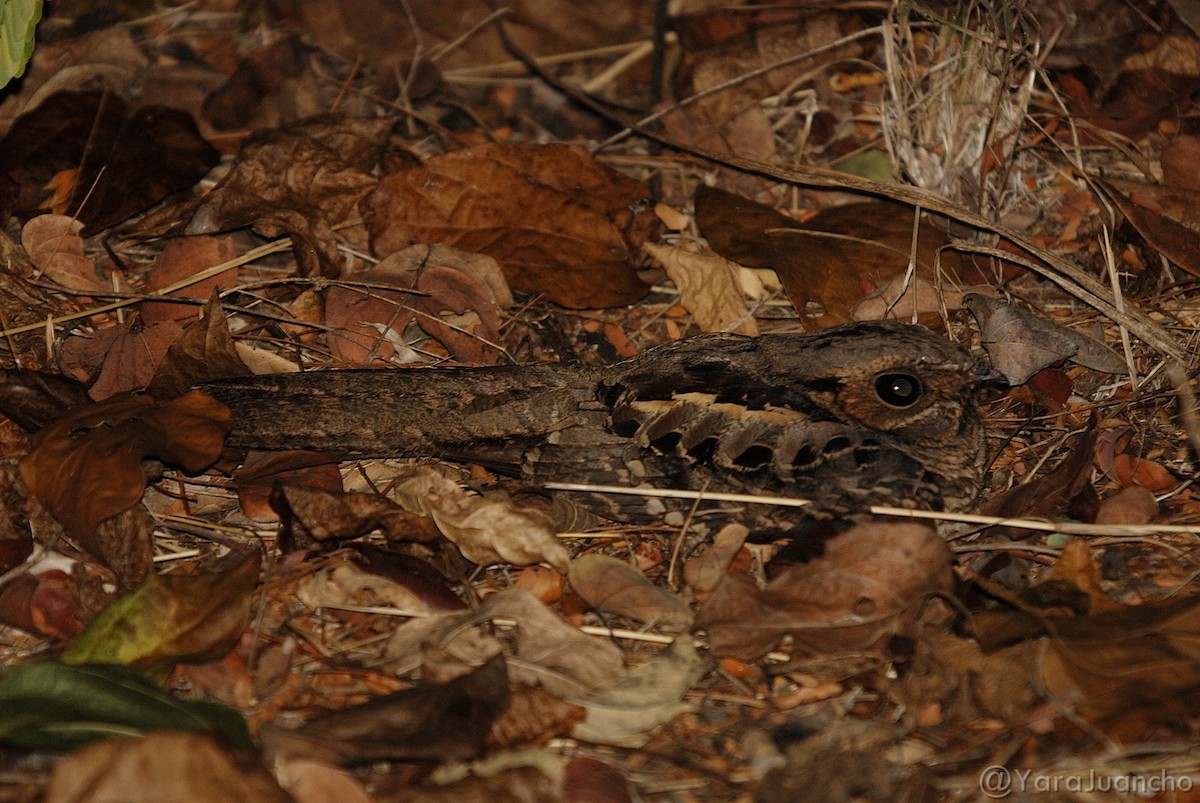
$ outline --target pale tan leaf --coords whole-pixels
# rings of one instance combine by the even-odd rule
[[[753,336],[758,334],[757,322],[750,314],[742,290],[738,265],[714,253],[683,246],[670,247],[647,243],[642,247],[662,264],[680,292],[682,304],[694,317],[701,330],[707,332],[733,332]]]
[[[565,574],[569,564],[569,554],[556,538],[549,519],[537,511],[521,508],[506,498],[491,499],[469,492],[431,469],[422,468],[411,478],[398,484],[394,492],[396,500],[406,509],[421,513],[433,519],[443,534],[459,548],[468,559],[481,565],[505,563],[521,566],[545,562]]]

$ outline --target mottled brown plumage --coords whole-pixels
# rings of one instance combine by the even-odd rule
[[[984,451],[982,424],[975,405],[978,369],[966,351],[920,327],[889,323],[858,323],[805,334],[771,334],[754,338],[716,333],[655,347],[631,359],[600,368],[544,364],[525,366],[315,372],[228,380],[203,387],[233,409],[232,445],[260,449],[311,449],[353,456],[432,456],[479,463],[532,481],[613,484],[776,495],[811,499],[818,516],[855,516],[874,504],[941,509],[970,508],[982,483]],[[601,512],[620,518],[645,519],[659,503],[615,495],[600,502]]]

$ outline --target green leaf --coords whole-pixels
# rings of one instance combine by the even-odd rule
[[[13,79],[22,75],[33,51],[35,28],[42,15],[42,0],[0,0],[0,89]]]
[[[111,601],[61,655],[63,662],[69,664],[119,664],[131,666],[156,679],[165,678],[178,662],[204,663],[220,659],[236,644],[249,620],[251,603],[259,569],[259,556],[256,551],[233,558],[237,561],[231,570],[197,575],[151,575],[137,587]]]
[[[236,710],[217,703],[179,700],[127,666],[99,664],[72,666],[51,660],[32,660],[10,669],[0,676],[0,742],[24,749],[70,750],[93,741],[114,736],[137,736],[150,730],[219,731],[241,746],[253,746],[244,721]]]

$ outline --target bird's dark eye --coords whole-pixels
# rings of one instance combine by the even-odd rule
[[[875,381],[875,389],[878,396],[884,403],[897,408],[907,408],[916,402],[922,393],[922,387],[920,382],[916,377],[909,374],[897,373],[880,374]]]

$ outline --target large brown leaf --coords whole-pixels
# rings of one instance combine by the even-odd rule
[[[794,307],[804,315],[809,302],[821,305],[825,313],[814,321],[819,326],[850,321],[852,308],[864,295],[906,271],[910,258],[914,211],[893,202],[871,201],[824,209],[803,224],[772,209],[732,193],[701,185],[695,193],[696,222],[701,232],[719,254],[744,266],[775,270]],[[938,252],[947,241],[945,234],[928,221],[922,221],[917,238],[917,276],[932,280],[939,266],[944,277],[955,278],[960,274],[960,260],[954,251]]]
[[[952,556],[945,542],[931,529],[918,524],[874,523],[860,525],[829,540],[822,556],[807,563],[785,567],[762,591],[748,575],[728,576],[698,610],[696,627],[708,630],[712,653],[752,661],[772,649],[785,635],[792,634],[799,652],[810,654],[827,654],[847,650],[877,650],[893,635],[910,631],[919,601],[927,595],[947,592],[953,587]]]
[[[510,285],[519,291],[542,294],[560,305],[574,308],[620,306],[643,297],[648,287],[636,276],[636,254],[655,224],[647,204],[651,197],[648,187],[599,163],[586,151],[562,145],[485,144],[428,159],[422,166],[394,173],[384,178],[365,204],[370,213],[374,250],[382,256],[419,242],[441,243],[488,254],[499,262]]]
[[[333,226],[349,217],[356,204],[376,183],[369,172],[394,122],[390,117],[348,121],[334,118],[316,118],[258,133],[244,144],[235,167],[206,198],[185,230],[189,234],[210,234],[251,225],[257,233],[270,237],[288,234],[293,239],[293,249],[303,275],[337,276],[341,268]]]
[[[42,503],[67,531],[99,558],[104,554],[95,541],[99,523],[133,507],[140,500],[148,479],[142,464],[143,458],[154,457],[193,473],[204,470],[218,458],[231,423],[229,409],[197,390],[164,404],[144,396],[125,396],[78,408],[36,434],[32,451],[20,463],[20,473],[38,501]]]

